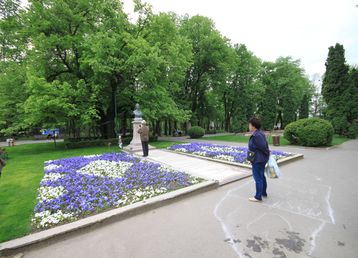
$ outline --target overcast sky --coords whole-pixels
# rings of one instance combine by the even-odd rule
[[[358,0],[146,0],[152,5],[155,13],[172,11],[178,14],[183,14],[187,13],[192,16],[198,14],[209,17],[215,22],[217,29],[234,43],[243,43],[257,56],[264,60],[273,61],[280,56],[291,56],[295,59],[300,59],[303,67],[309,75],[316,73],[323,74],[325,70],[324,64],[328,53],[328,47],[338,42],[344,45],[346,52],[346,59],[348,63],[358,65],[358,6]],[[126,12],[131,12],[133,4],[131,0],[123,0]]]

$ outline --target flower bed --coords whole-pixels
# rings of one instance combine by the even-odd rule
[[[248,148],[244,147],[224,145],[213,144],[207,143],[186,143],[184,144],[177,144],[172,146],[167,149],[169,150],[196,155],[210,158],[220,160],[243,164],[251,164],[247,159],[247,154]],[[291,156],[294,154],[280,151],[273,151],[272,149],[271,153],[275,158],[277,160],[287,157]]]
[[[130,204],[165,193],[201,182],[202,179],[193,177],[179,171],[175,171],[160,164],[141,160],[125,153],[109,153],[107,154],[76,157],[50,161],[45,162],[44,177],[41,182],[38,192],[38,202],[35,207],[32,221],[34,228],[47,228],[61,223],[73,221],[79,218],[111,208],[124,206]]]

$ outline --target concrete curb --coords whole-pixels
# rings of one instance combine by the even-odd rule
[[[123,207],[114,209],[70,223],[46,230],[2,243],[0,243],[0,257],[4,256],[13,255],[31,246],[42,244],[49,241],[58,240],[72,233],[77,233],[91,227],[92,228],[97,225],[101,225],[115,221],[121,220],[131,216],[139,214],[149,210],[163,206],[177,200],[181,197],[183,198],[191,194],[196,194],[210,190],[218,187],[218,182],[214,181],[207,181],[158,196]]]
[[[251,165],[243,164],[227,161],[217,159],[213,159],[208,157],[201,156],[187,153],[171,151],[172,150],[163,149],[161,150],[173,153],[176,153],[181,155],[185,155],[191,157],[198,158],[210,161],[215,162],[221,163],[229,165],[241,167],[251,169],[252,167]],[[278,165],[286,164],[291,162],[297,159],[301,159],[305,157],[304,156],[303,154],[293,154],[295,155],[285,158],[281,159],[277,161]]]

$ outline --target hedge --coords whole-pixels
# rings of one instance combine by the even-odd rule
[[[188,134],[190,137],[191,138],[202,138],[200,137],[204,136],[205,132],[204,128],[198,126],[194,126],[192,127],[188,130]]]
[[[301,119],[296,121],[289,124],[285,127],[284,136],[291,144],[306,146],[326,146],[331,145],[334,133],[334,129],[331,123],[323,119],[317,118],[307,118],[305,119]]]

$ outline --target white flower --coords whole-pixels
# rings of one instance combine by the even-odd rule
[[[201,156],[206,156],[206,152],[200,151],[195,151],[197,152],[193,152],[193,154]]]
[[[48,164],[50,165],[45,166],[44,170],[47,171],[51,171],[57,169],[61,167],[60,165]]]
[[[57,187],[43,186],[39,188],[38,200],[41,202],[42,201],[54,199],[59,197],[67,192],[64,187],[61,186]]]
[[[45,210],[44,212],[36,213],[35,213],[33,219],[32,217],[32,221],[36,226],[38,228],[44,228],[53,225],[55,225],[67,219],[75,218],[75,214],[69,213],[64,213],[60,210],[54,213],[49,212],[51,211]]]
[[[222,152],[230,152],[241,153],[244,151],[237,149],[236,149],[233,147],[228,146],[224,147],[214,146],[204,146],[200,148],[205,151]]]
[[[82,157],[86,158],[91,158],[98,157],[101,155],[86,155]]]
[[[216,159],[218,159],[227,161],[234,162],[234,157],[233,157],[229,155],[218,155],[213,157]]]
[[[154,188],[153,186],[149,186],[143,189],[136,189],[126,193],[126,194],[122,196],[122,200],[118,201],[117,206],[122,206],[132,204],[161,194],[165,193],[169,190],[163,187],[161,188]]]
[[[127,170],[134,164],[132,163],[121,161],[119,162],[103,160],[96,160],[83,167],[77,171],[78,173],[92,175],[104,177],[108,177],[117,178],[122,177]]]
[[[184,148],[179,148],[174,151],[181,152],[186,152],[188,151]]]
[[[42,180],[42,182],[49,181],[56,181],[56,180],[65,176],[64,174],[54,173],[49,173],[45,174]]]

